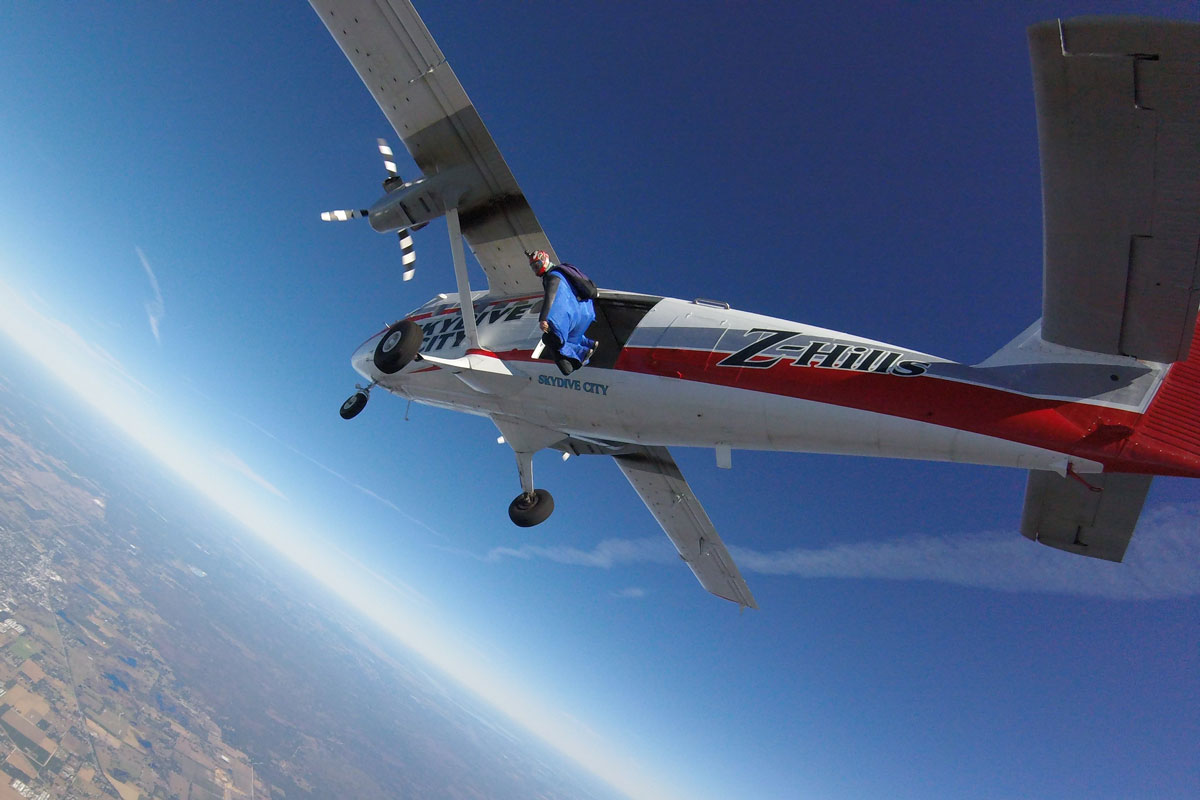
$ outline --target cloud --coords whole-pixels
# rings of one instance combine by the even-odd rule
[[[1086,558],[1036,545],[1015,532],[967,533],[951,536],[908,535],[892,539],[765,552],[732,545],[728,548],[744,574],[822,578],[931,581],[1010,592],[1036,592],[1105,597],[1117,599],[1178,597],[1200,594],[1200,504],[1162,506],[1145,510],[1123,564]],[[637,563],[674,563],[677,558],[664,536],[660,539],[604,540],[591,550],[562,546],[525,545],[518,548],[495,547],[485,558],[494,562],[503,558],[544,559],[563,564],[604,568]]]
[[[612,539],[604,540],[590,551],[568,546],[546,546],[525,544],[518,548],[502,547],[493,548],[483,560],[498,561],[504,558],[543,559],[565,564],[605,568],[628,563],[671,563],[679,560],[665,536],[634,540]]]
[[[628,587],[613,593],[613,596],[624,599],[639,599],[644,598],[647,594],[646,590],[640,587]]]
[[[155,297],[144,305],[152,332],[157,342],[161,343],[159,328],[160,322],[165,315],[165,308],[163,299],[156,276],[141,248],[135,246],[136,252],[149,280]]]
[[[234,470],[274,495],[282,499],[287,499],[284,493],[266,479],[257,473],[236,455],[231,451],[223,448],[212,451],[212,457],[215,462]]]

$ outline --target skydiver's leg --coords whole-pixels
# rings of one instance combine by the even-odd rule
[[[563,344],[559,351],[560,354],[570,359],[580,362],[584,360],[587,351],[581,344],[575,341],[568,341]]]
[[[554,360],[558,355],[561,344],[561,340],[552,332],[547,332],[542,335],[541,340],[543,347],[543,358],[550,360]]]
[[[561,349],[564,343],[552,330],[552,331],[544,333],[542,337],[542,342],[544,346],[543,358],[553,360],[560,371],[565,377],[578,368],[578,364],[562,354]]]
[[[587,336],[586,332],[595,319],[594,309],[590,302],[580,305],[569,335],[569,341],[577,346],[578,352],[570,355],[577,355],[582,365],[587,363],[597,346],[597,341]]]

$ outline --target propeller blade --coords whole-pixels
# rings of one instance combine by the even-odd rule
[[[364,209],[345,209],[321,212],[321,219],[325,221],[344,221],[358,217],[364,217],[368,216],[368,210]]]
[[[398,176],[398,171],[394,158],[394,154],[392,149],[385,139],[379,138],[377,141],[379,152],[383,159],[385,168],[390,176]]]
[[[383,182],[383,189],[389,193],[405,186],[403,179],[399,176],[393,150],[385,139],[377,138],[377,145],[388,176]],[[409,281],[414,277],[416,256],[411,231],[423,227],[427,222],[409,229],[402,229],[397,232],[402,253],[403,281]],[[325,221],[344,221],[358,217],[369,217],[369,209],[343,209],[323,212],[320,218]]]
[[[415,273],[415,264],[416,258],[413,240],[408,229],[403,229],[398,232],[398,237],[402,253],[402,263],[404,270],[402,277],[403,281],[408,281],[412,279]]]

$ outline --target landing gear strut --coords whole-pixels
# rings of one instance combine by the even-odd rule
[[[518,451],[516,454],[523,492],[510,503],[509,514],[511,521],[519,527],[532,527],[546,520],[554,510],[553,496],[547,490],[534,488],[532,474],[532,453]]]

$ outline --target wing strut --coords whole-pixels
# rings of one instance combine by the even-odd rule
[[[479,342],[466,264],[458,211],[457,206],[447,209],[446,216],[460,305],[468,349],[479,349]],[[471,312],[467,311],[470,306]]]

